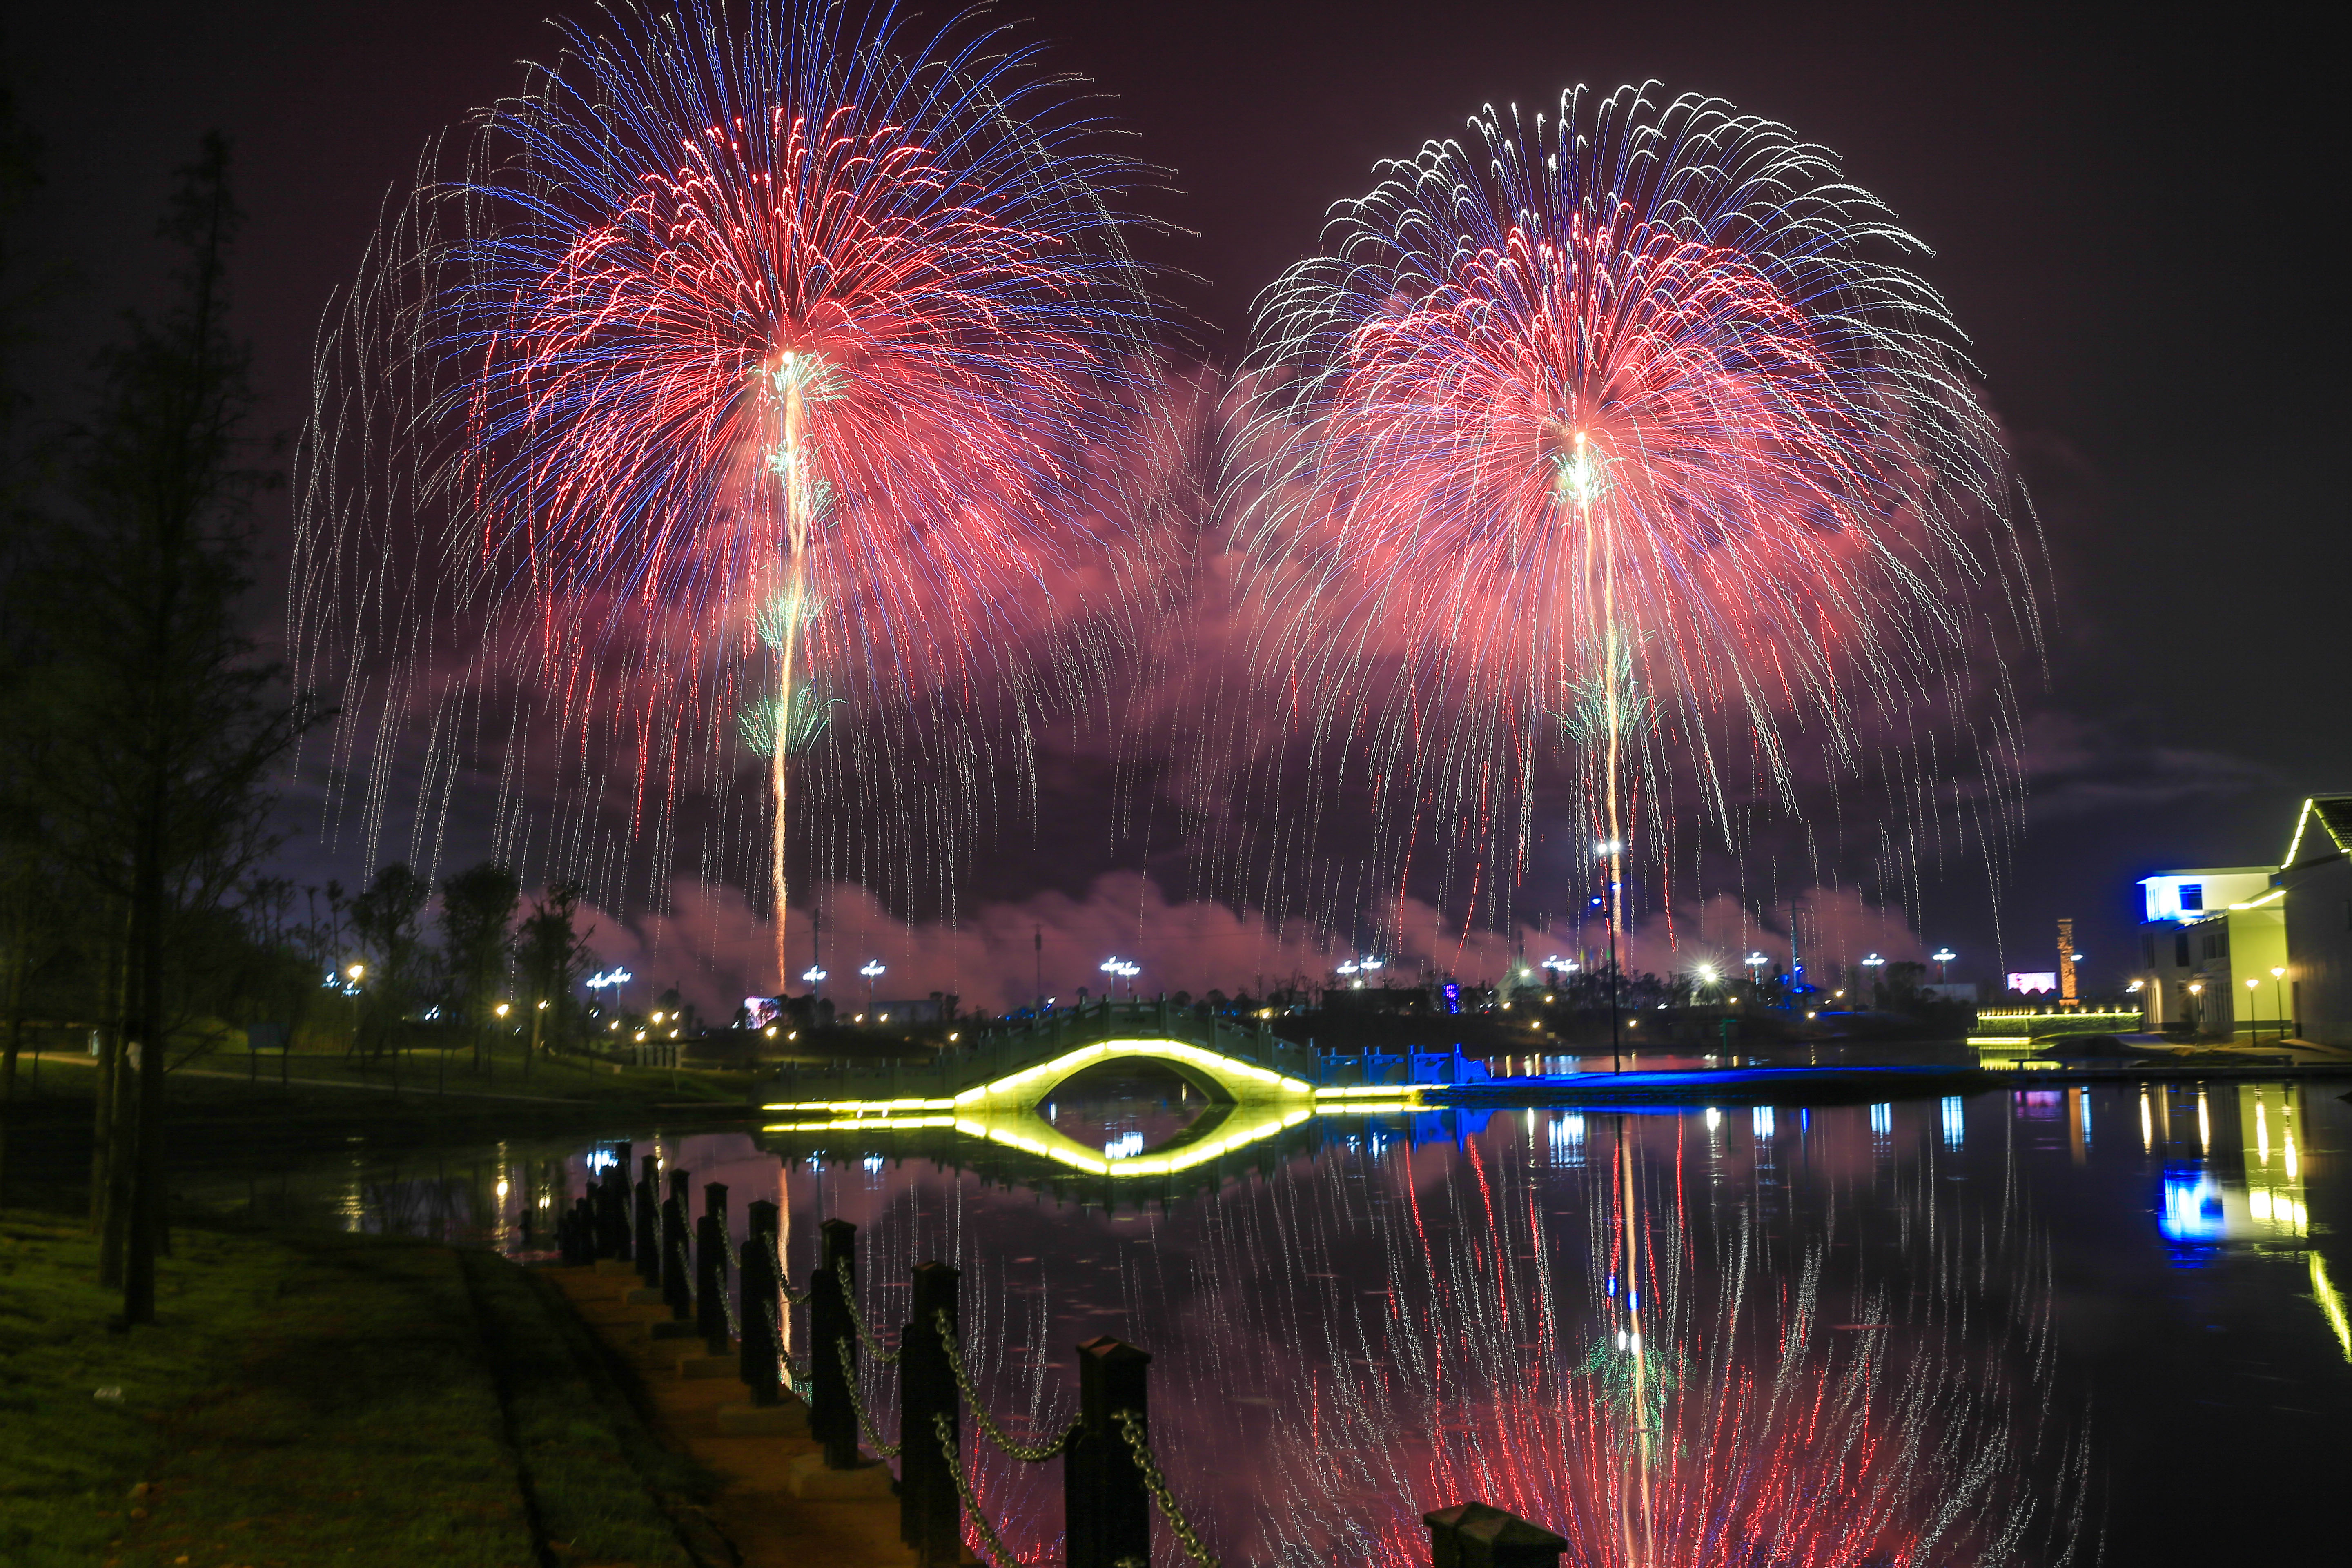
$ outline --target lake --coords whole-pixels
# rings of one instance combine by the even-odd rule
[[[900,1322],[912,1265],[937,1258],[962,1269],[964,1340],[992,1414],[1021,1442],[1055,1433],[1076,1409],[1074,1345],[1109,1333],[1150,1352],[1151,1444],[1200,1535],[1230,1563],[1425,1563],[1424,1510],[1471,1499],[1512,1510],[1570,1539],[1570,1563],[2217,1563],[2314,1539],[2352,1391],[2343,1216],[2352,1114],[2340,1080],[2025,1088],[1880,1103],[1316,1115],[1171,1176],[1103,1178],[943,1129],[632,1135],[634,1148],[729,1185],[737,1240],[751,1197],[781,1202],[789,1268],[804,1285],[824,1218],[857,1224],[863,1310],[877,1326]],[[546,1255],[549,1215],[614,1154],[607,1142],[394,1155],[356,1145],[274,1183],[213,1177],[194,1194],[278,1219],[475,1239],[526,1258]],[[1089,1076],[1045,1109],[1055,1133],[1118,1158],[1163,1147],[1209,1109],[1172,1078]],[[1022,1466],[982,1445],[977,1494],[1024,1560],[1057,1551],[1059,1467]],[[893,1381],[869,1365],[866,1398],[895,1431]],[[1181,1561],[1162,1528],[1158,1561]]]

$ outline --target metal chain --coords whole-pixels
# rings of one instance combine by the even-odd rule
[[[1111,1415],[1132,1452],[1139,1474],[1189,1557],[1202,1568],[1218,1568],[1218,1559],[1209,1553],[1177,1505],[1151,1454],[1139,1420],[1132,1411],[1119,1410]]]
[[[845,1338],[836,1341],[846,1388],[859,1426],[872,1450],[884,1458],[897,1457],[901,1451],[901,1445],[885,1445],[872,1425],[868,1413],[859,1393],[849,1341]]]
[[[1064,1451],[1081,1429],[1075,1421],[1049,1444],[1034,1447],[1023,1447],[1008,1436],[987,1412],[963,1363],[950,1317],[943,1308],[937,1312],[938,1328],[949,1365],[966,1405],[970,1407],[982,1433],[1002,1450],[1023,1463],[1040,1463]]]
[[[784,1336],[781,1312],[772,1310],[767,1314],[776,1350],[777,1379],[779,1385],[806,1405],[813,1404],[813,1389],[806,1379],[799,1377],[783,1349]]]
[[[1006,1547],[981,1509],[966,1478],[952,1427],[946,1413],[934,1411],[932,1418],[935,1431],[946,1458],[948,1469],[952,1477],[966,1516],[974,1523],[989,1553],[1002,1568],[1024,1568],[1017,1557]]]
[[[869,1355],[885,1365],[898,1362],[903,1350],[897,1352],[886,1351],[869,1330],[856,1306],[849,1258],[845,1256],[836,1260],[836,1273],[841,1284],[841,1297],[846,1312],[860,1342]]]
[[[764,1236],[763,1240],[768,1250],[774,1278],[782,1299],[792,1306],[805,1305],[814,1296],[814,1289],[799,1292],[793,1291],[780,1253],[776,1237]]]

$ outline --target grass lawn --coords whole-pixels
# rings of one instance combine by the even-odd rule
[[[105,1324],[118,1300],[94,1284],[94,1245],[76,1225],[11,1210],[0,1224],[0,1562],[14,1565],[369,1565],[695,1564],[707,1532],[695,1506],[709,1479],[649,1437],[611,1366],[546,1284],[489,1255],[376,1237],[180,1228],[160,1274],[159,1326],[115,1334]]]
[[[171,1080],[174,1090],[186,1084],[244,1080],[256,1092],[278,1093],[281,1076],[291,1080],[298,1094],[317,1084],[347,1084],[381,1091],[396,1089],[404,1098],[432,1099],[442,1089],[451,1096],[488,1095],[598,1103],[634,1108],[708,1102],[715,1108],[745,1105],[754,1081],[770,1075],[702,1068],[645,1068],[577,1056],[541,1057],[527,1067],[520,1050],[503,1051],[478,1071],[467,1051],[417,1048],[365,1060],[335,1052],[251,1053],[240,1048],[208,1051],[174,1067]],[[54,1089],[87,1095],[95,1079],[94,1059],[80,1052],[43,1051],[37,1072]],[[32,1094],[37,1064],[29,1048],[19,1062],[19,1094]]]

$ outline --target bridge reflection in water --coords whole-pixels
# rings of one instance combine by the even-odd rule
[[[900,1158],[911,1153],[1017,1182],[1075,1173],[1120,1184],[1167,1179],[1199,1171],[1213,1187],[1217,1163],[1255,1149],[1266,1155],[1299,1152],[1283,1147],[1283,1137],[1324,1114],[1414,1116],[1418,1107],[1414,1085],[1317,1085],[1299,1076],[1177,1038],[1133,1037],[1106,1039],[1051,1051],[1043,1058],[982,1077],[987,1068],[1005,1066],[1001,1057],[965,1075],[978,1079],[950,1093],[781,1101],[764,1108],[778,1120],[764,1129],[764,1141],[787,1155],[814,1156],[825,1163],[875,1152],[877,1137],[887,1137]],[[1201,1095],[1202,1110],[1156,1146],[1093,1148],[1063,1131],[1043,1110],[1058,1089],[1082,1073],[1123,1066],[1144,1066],[1171,1072]]]

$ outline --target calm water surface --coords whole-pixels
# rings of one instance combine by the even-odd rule
[[[863,1308],[878,1326],[904,1318],[908,1269],[932,1258],[963,1269],[965,1335],[994,1415],[1026,1441],[1057,1431],[1075,1408],[1074,1345],[1109,1333],[1151,1352],[1151,1440],[1187,1512],[1229,1563],[1423,1563],[1423,1510],[1475,1497],[1567,1534],[1579,1563],[2222,1563],[2325,1538],[2335,1452],[2352,1405],[2345,1217],[2352,1111],[2336,1082],[2021,1089],[1874,1105],[1505,1111],[1316,1119],[1173,1178],[1089,1178],[945,1131],[667,1136],[639,1129],[633,1147],[729,1185],[738,1239],[749,1198],[784,1205],[788,1265],[804,1280],[823,1218],[858,1224]],[[614,1154],[611,1142],[398,1157],[357,1146],[303,1173],[205,1194],[269,1216],[483,1241],[521,1257],[544,1256],[547,1216]],[[1100,1079],[1047,1108],[1053,1130],[1117,1158],[1179,1139],[1206,1108],[1171,1080]],[[983,1502],[1024,1559],[1058,1549],[1059,1467],[1024,1467],[986,1449],[976,1471]],[[868,1369],[865,1394],[895,1437],[894,1384]]]

